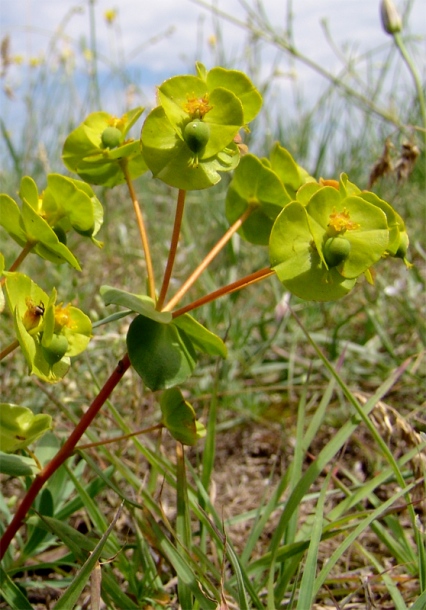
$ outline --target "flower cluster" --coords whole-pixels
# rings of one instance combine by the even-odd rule
[[[308,181],[297,190],[294,200],[285,206],[276,219],[271,231],[269,244],[271,264],[280,280],[288,290],[303,299],[325,301],[341,298],[351,290],[360,276],[365,275],[368,281],[372,282],[371,267],[384,257],[391,256],[401,257],[409,265],[405,257],[408,246],[408,239],[403,220],[389,204],[370,192],[362,191],[348,180],[346,175],[342,174],[339,181]]]
[[[86,349],[92,335],[92,327],[89,318],[79,309],[69,304],[65,305],[56,302],[57,297],[56,290],[49,296],[36,284],[28,277],[18,272],[7,273],[5,289],[9,309],[13,312],[15,330],[19,342],[30,369],[31,373],[48,382],[54,383],[63,377],[67,372],[70,366],[70,357],[77,355]]]
[[[248,77],[239,71],[214,68],[207,72],[203,64],[197,64],[197,75],[178,76],[168,79],[158,89],[158,106],[151,111],[144,123],[141,134],[142,152],[147,165],[153,175],[170,185],[185,190],[204,189],[220,181],[219,172],[234,170],[240,160],[240,150],[235,140],[238,135],[239,130],[255,117],[261,106],[262,98]]]
[[[91,114],[73,131],[69,135],[64,144],[62,158],[65,165],[69,170],[76,173],[84,180],[90,184],[102,185],[110,188],[126,181],[126,175],[123,170],[123,162],[126,161],[128,176],[133,179],[143,174],[147,169],[141,153],[139,141],[128,137],[130,129],[143,113],[143,108],[138,107],[128,112],[121,117],[116,117],[106,112],[96,112]]]

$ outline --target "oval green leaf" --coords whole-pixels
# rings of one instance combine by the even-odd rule
[[[164,425],[175,439],[183,444],[192,446],[195,445],[198,439],[205,435],[205,428],[197,421],[195,412],[191,404],[185,400],[181,392],[178,388],[171,388],[162,393],[160,400],[160,405],[162,413],[162,421]]]
[[[178,328],[173,324],[162,324],[139,314],[132,322],[129,328],[127,336],[127,348],[131,364],[142,379],[147,387],[153,391],[169,388],[183,382],[191,375],[196,363],[196,356],[194,347],[184,331]]]

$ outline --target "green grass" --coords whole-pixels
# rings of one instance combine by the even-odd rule
[[[419,525],[424,513],[425,433],[426,257],[424,246],[424,151],[408,181],[398,184],[394,175],[381,178],[373,188],[405,218],[411,241],[412,270],[384,259],[377,267],[374,286],[364,282],[340,302],[319,304],[286,297],[280,283],[274,278],[201,308],[195,317],[227,341],[229,355],[225,361],[204,357],[184,389],[207,429],[207,438],[182,456],[168,434],[149,433],[79,451],[51,479],[37,501],[36,508],[5,558],[1,575],[2,608],[37,608],[38,597],[65,595],[54,608],[83,608],[91,588],[93,608],[100,593],[107,608],[180,608],[208,608],[226,600],[230,608],[306,609],[313,604],[364,607],[369,594],[378,608],[421,609],[426,593],[425,540]],[[389,132],[398,146],[405,135],[387,122],[377,122],[370,110],[356,111],[357,102],[346,90],[342,98],[334,85],[309,112],[302,111],[297,121],[279,124],[271,139],[279,138],[310,171],[329,177],[346,170],[352,180],[365,184]],[[106,212],[103,252],[75,238],[76,253],[84,265],[80,274],[53,267],[31,255],[21,267],[48,291],[58,285],[60,300],[78,305],[96,322],[111,313],[97,294],[104,283],[133,292],[144,292],[145,265],[125,188],[98,192]],[[97,328],[87,352],[76,359],[63,383],[49,387],[28,377],[23,358],[18,352],[1,362],[2,399],[54,415],[55,429],[38,443],[36,453],[43,463],[52,457],[125,351],[125,336],[130,319],[124,319]],[[226,178],[214,189],[189,195],[171,294],[228,227],[223,215]],[[95,444],[157,424],[159,420],[158,396],[147,391],[137,375],[129,370],[81,442]],[[136,184],[149,232],[157,279],[161,279],[172,229],[173,190],[143,176]],[[255,249],[236,236],[190,290],[191,300],[267,264],[267,250]],[[5,178],[6,190],[13,194],[19,183],[19,171],[28,171],[43,183],[40,159],[19,148]],[[27,482],[4,477],[0,508],[2,525],[9,522]],[[3,251],[9,266],[20,251],[2,232]],[[341,125],[333,125],[333,132],[347,136],[333,139],[326,126],[339,109],[344,109]],[[0,320],[1,333],[10,339],[11,316],[6,313]],[[419,124],[411,89],[413,103],[403,124]],[[253,130],[253,146],[266,148],[269,142]],[[52,167],[59,168],[57,142],[49,150]],[[355,134],[348,129],[354,115],[359,126]],[[36,112],[30,118],[43,121]]]

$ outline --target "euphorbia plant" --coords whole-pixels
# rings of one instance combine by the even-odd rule
[[[62,157],[67,168],[82,180],[52,174],[47,177],[47,187],[41,194],[31,177],[23,177],[20,191],[21,207],[9,196],[1,195],[1,224],[23,250],[3,277],[8,313],[13,320],[16,337],[1,353],[4,358],[20,346],[29,366],[30,373],[49,383],[59,382],[69,369],[71,358],[85,349],[93,332],[89,318],[72,304],[58,303],[56,288],[49,295],[29,277],[16,270],[31,251],[47,260],[80,269],[80,264],[66,244],[68,231],[74,230],[101,247],[95,236],[102,225],[102,208],[90,185],[110,187],[126,182],[134,209],[147,265],[147,293],[129,293],[118,287],[102,286],[99,291],[106,305],[114,304],[124,309],[112,317],[133,315],[126,335],[127,351],[55,457],[40,470],[34,462],[35,477],[2,538],[3,556],[42,486],[73,452],[83,433],[131,365],[149,390],[160,391],[161,416],[157,428],[165,428],[181,445],[194,445],[206,432],[179,387],[195,370],[198,352],[226,358],[227,351],[223,340],[188,314],[206,303],[271,276],[276,276],[286,289],[305,300],[332,301],[348,295],[362,275],[372,282],[371,267],[387,256],[406,258],[408,239],[402,219],[390,205],[372,193],[359,190],[343,172],[338,180],[317,180],[295,162],[290,153],[277,142],[268,158],[258,157],[241,147],[241,135],[261,108],[261,95],[244,73],[217,67],[209,71],[198,63],[196,75],[175,76],[158,88],[158,106],[147,115],[138,138],[131,138],[130,131],[144,111],[139,107],[118,118],[103,112],[92,113],[65,141]],[[220,181],[222,173],[234,171],[226,194],[225,211],[229,229],[171,298],[167,299],[177,249],[187,190],[206,189]],[[164,275],[159,286],[153,270],[148,233],[132,181],[148,170],[154,177],[177,189],[174,226]],[[269,247],[270,265],[177,308],[196,280],[235,233],[254,246]],[[48,415],[33,419],[17,405],[1,405],[3,452],[21,451],[52,426]],[[196,587],[179,590],[186,603],[193,595],[211,608],[211,602]],[[182,483],[178,504],[184,499],[185,482],[183,452],[178,450],[178,474]],[[28,463],[18,457],[15,466],[8,461],[8,472],[18,475]]]

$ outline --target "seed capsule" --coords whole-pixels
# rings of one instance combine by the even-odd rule
[[[404,259],[407,253],[409,244],[409,239],[407,234],[405,231],[401,231],[403,232],[400,232],[400,241],[398,249],[395,255],[396,257]]]
[[[68,342],[67,338],[63,335],[53,335],[51,342],[48,346],[42,346],[43,355],[46,361],[51,365],[53,365],[60,361],[65,354],[68,348]]]
[[[351,244],[347,239],[340,237],[328,238],[323,248],[323,252],[324,258],[327,264],[330,268],[335,267],[344,261],[349,255],[351,248]]]
[[[199,120],[195,120],[188,123],[185,127],[183,131],[183,137],[186,143],[192,152],[196,154],[200,153],[205,147],[209,139],[210,133],[210,129],[208,124]]]
[[[119,129],[115,127],[108,127],[102,132],[101,139],[102,143],[105,148],[110,148],[110,149],[118,147],[121,144],[123,135]]]

